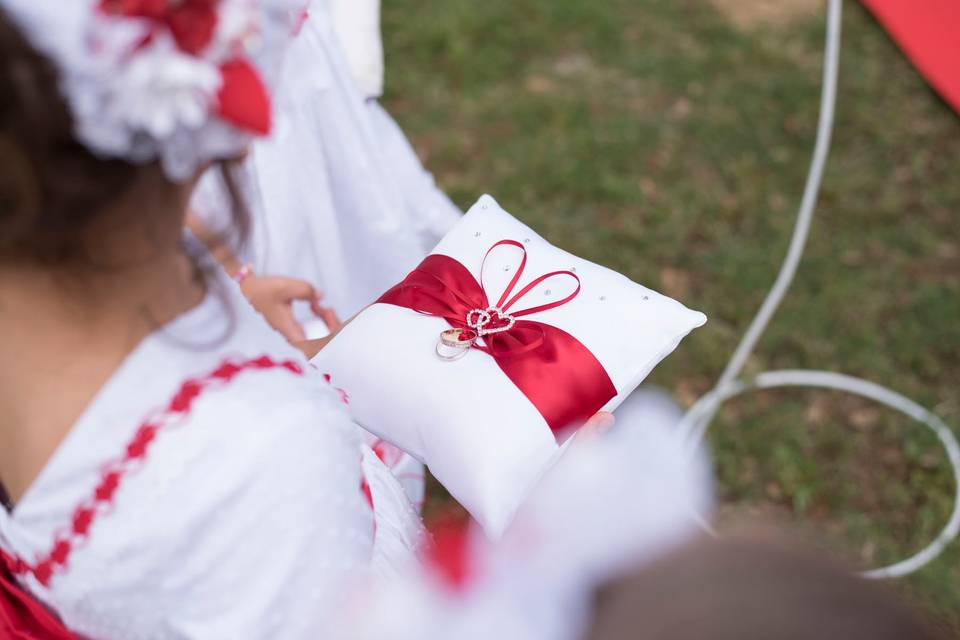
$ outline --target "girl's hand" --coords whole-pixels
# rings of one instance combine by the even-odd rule
[[[306,338],[303,327],[296,321],[293,312],[293,303],[298,300],[309,302],[313,312],[326,323],[332,332],[339,330],[341,323],[332,309],[323,307],[320,303],[322,296],[312,285],[304,281],[286,277],[249,275],[242,280],[240,288],[252,305],[267,321],[270,325],[292,343],[301,342]]]

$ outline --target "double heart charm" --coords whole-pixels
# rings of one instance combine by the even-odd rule
[[[514,317],[495,306],[491,306],[486,309],[482,309],[476,308],[468,312],[466,316],[466,322],[467,326],[475,330],[479,336],[481,336],[510,330],[514,325],[516,321]]]
[[[475,308],[467,313],[465,322],[469,329],[449,329],[442,332],[436,348],[437,354],[442,360],[453,361],[462,358],[474,344],[479,337],[511,330],[517,321],[513,316],[494,306],[485,309]]]

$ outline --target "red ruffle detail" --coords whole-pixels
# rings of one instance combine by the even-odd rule
[[[217,11],[218,0],[101,0],[99,7],[102,12],[108,15],[142,18],[153,21],[158,28],[167,27],[180,50],[191,55],[199,55],[211,42],[215,33],[219,17]]]

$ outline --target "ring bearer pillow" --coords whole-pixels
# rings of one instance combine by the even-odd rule
[[[491,537],[499,537],[534,484],[558,456],[571,430],[600,410],[612,411],[691,330],[704,324],[706,317],[621,275],[556,248],[501,208],[493,198],[485,194],[415,270],[352,320],[312,361],[348,393],[354,417],[362,426],[422,460],[438,480],[465,507]]]

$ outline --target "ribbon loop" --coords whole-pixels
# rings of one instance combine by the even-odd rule
[[[552,277],[561,276],[568,276],[574,279],[577,285],[574,291],[563,299],[513,312],[509,315],[520,317],[552,309],[563,305],[575,299],[581,290],[581,281],[575,273],[569,270],[560,270],[541,275],[530,282],[511,298],[510,296],[517,285],[525,270],[527,261],[527,250],[523,244],[514,240],[502,240],[493,244],[485,255],[481,265],[481,277],[480,282],[481,288],[485,293],[486,289],[483,283],[483,277],[487,260],[492,252],[499,246],[513,246],[522,250],[521,260],[512,278],[504,290],[496,305],[502,312],[508,312],[513,305],[535,288]]]

